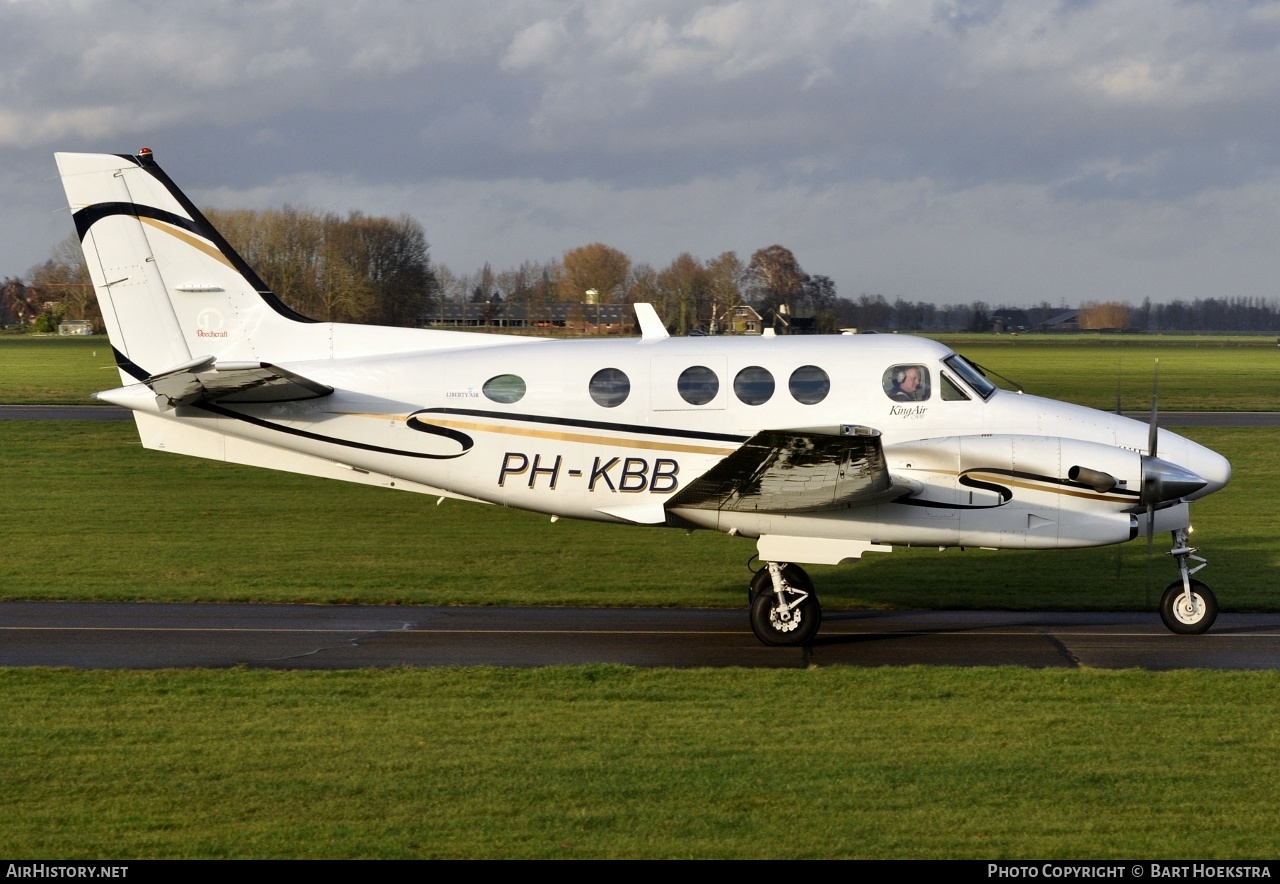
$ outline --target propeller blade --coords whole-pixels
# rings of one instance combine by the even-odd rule
[[[1144,607],[1150,607],[1152,572],[1154,525],[1154,504],[1149,504],[1146,509],[1146,516],[1147,520],[1146,529],[1147,551],[1146,587],[1144,598]]]
[[[1119,359],[1117,361],[1117,376],[1115,413],[1118,415],[1122,414],[1121,403],[1121,395],[1122,391],[1121,378],[1121,363]]]
[[[1156,357],[1153,384],[1152,406],[1149,430],[1148,453],[1151,457],[1157,457],[1158,425],[1157,421],[1158,413],[1158,369],[1159,361]]]

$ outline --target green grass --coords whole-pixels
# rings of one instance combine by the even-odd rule
[[[341,672],[86,672],[0,669],[0,854],[16,858],[277,857],[690,857],[1267,858],[1280,851],[1278,673],[911,668],[681,671],[590,667],[534,670],[404,670]],[[588,524],[430,498],[143,451],[131,423],[0,423],[0,598],[217,599],[509,604],[742,606],[751,542],[717,535]],[[1173,575],[1159,538],[1150,600],[1144,545],[1043,553],[901,550],[843,568],[812,568],[827,607],[1147,608]],[[1192,508],[1210,582],[1226,610],[1276,609],[1279,469],[1273,429],[1185,431],[1233,460],[1234,484]],[[83,402],[88,391],[116,385],[103,340],[0,341],[0,402]],[[1206,392],[1239,377],[1242,356],[1260,382],[1239,408],[1280,408],[1271,350],[1193,346],[1159,346],[1162,408],[1228,407]],[[1079,401],[1115,405],[1111,350],[1022,345],[966,343],[962,351],[1026,384],[1057,385]],[[1141,364],[1129,402],[1129,362],[1152,354],[1123,348],[1127,408],[1145,407]]]
[[[94,392],[121,386],[110,344],[105,336],[72,337],[22,335],[0,337],[0,404],[96,404],[89,396]]]
[[[817,857],[1268,858],[1280,851],[1280,733],[1272,712],[1280,702],[1280,674],[1240,673],[827,668],[807,671],[675,671],[589,667],[534,670],[402,670],[313,673],[232,671],[134,672],[0,671],[0,792],[0,853],[12,858],[281,857],[589,857],[812,858]]]
[[[1026,392],[1106,410],[1114,410],[1119,385],[1122,410],[1149,410],[1158,361],[1159,408],[1172,411],[1280,411],[1280,350],[1273,339],[1249,338],[1179,340],[1168,343],[1151,343],[1151,338],[1113,342],[1105,335],[1091,343],[1054,336],[986,336],[963,340],[946,340],[966,357],[1021,384]],[[1003,387],[1013,386],[994,377]]]
[[[141,450],[131,422],[5,422],[0,525],[7,553],[0,557],[0,598],[142,599],[617,606],[742,606],[754,542],[712,533],[626,527],[564,520],[553,524],[544,516],[415,495]],[[811,568],[826,608],[957,608],[1153,610],[1160,591],[1176,574],[1167,556],[1168,535],[1160,535],[1151,569],[1151,594],[1144,541],[1099,549],[1034,552],[896,548],[892,554],[868,554],[856,565]],[[1275,429],[1201,429],[1187,434],[1229,457],[1236,472],[1229,488],[1194,505],[1195,542],[1212,564],[1203,574],[1226,610],[1276,610],[1280,553],[1273,540],[1280,532],[1280,464],[1272,455]]]

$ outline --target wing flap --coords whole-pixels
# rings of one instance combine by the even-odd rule
[[[900,496],[908,490],[895,485],[888,473],[879,431],[870,428],[845,425],[831,428],[762,431],[751,437],[737,450],[687,486],[666,504],[668,509],[689,508],[736,512],[801,513],[870,505]]]
[[[157,403],[163,410],[203,402],[246,403],[273,403],[318,398],[332,394],[333,388],[266,362],[217,363],[213,357],[203,357],[148,378],[144,381],[156,395]]]

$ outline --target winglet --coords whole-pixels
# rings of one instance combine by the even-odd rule
[[[643,339],[659,339],[668,338],[669,334],[652,305],[648,303],[634,303],[634,308],[641,331]]]

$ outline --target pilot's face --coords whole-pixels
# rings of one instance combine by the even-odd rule
[[[921,378],[919,369],[915,368],[908,368],[905,372],[903,381],[900,386],[903,391],[910,393],[914,393],[919,387]]]

